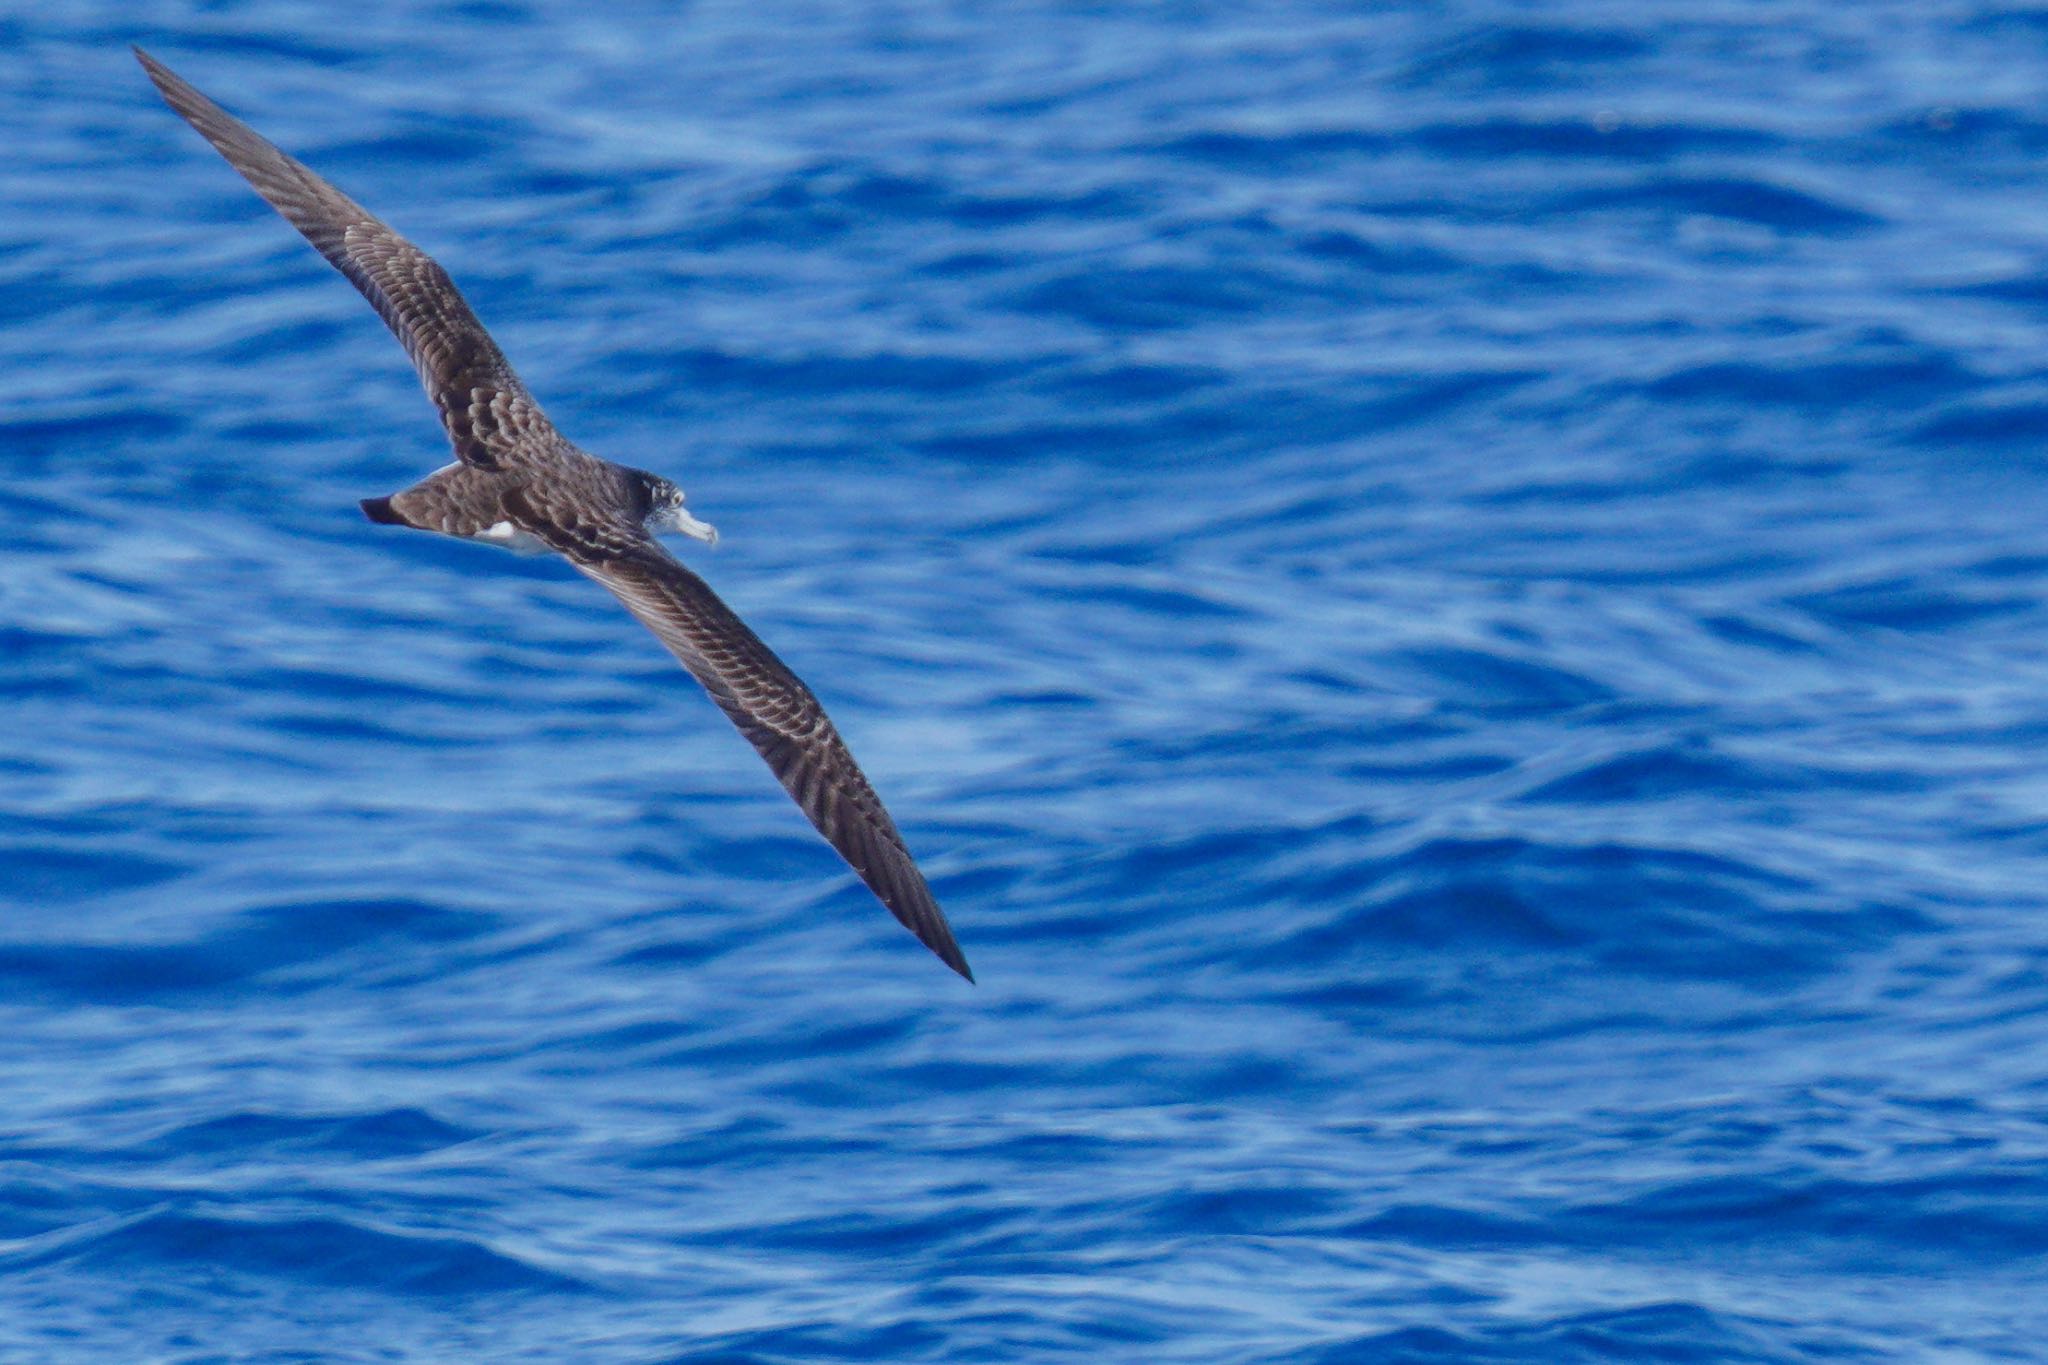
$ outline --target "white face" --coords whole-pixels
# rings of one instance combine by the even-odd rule
[[[692,516],[686,509],[682,490],[671,484],[665,484],[657,491],[657,504],[647,518],[646,524],[653,532],[677,532],[714,545],[719,537],[715,527]]]

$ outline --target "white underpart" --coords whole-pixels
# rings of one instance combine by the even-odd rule
[[[516,527],[510,521],[500,521],[469,538],[475,540],[506,547],[518,553],[533,554],[545,553],[551,548],[539,538]]]

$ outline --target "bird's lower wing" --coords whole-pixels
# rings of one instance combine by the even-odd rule
[[[446,272],[438,264],[309,168],[286,154],[139,48],[135,54],[167,103],[201,133],[259,194],[359,289],[402,343],[442,419],[460,461],[486,468],[498,467],[523,444],[553,430]]]
[[[756,749],[811,822],[893,914],[950,967],[972,982],[973,976],[943,914],[884,806],[811,691],[699,577],[650,540],[623,553],[582,557],[573,546],[560,546],[579,570],[608,588],[685,666]]]

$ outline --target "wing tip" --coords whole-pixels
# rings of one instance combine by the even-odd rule
[[[860,874],[870,890],[900,923],[948,967],[972,985],[977,981],[946,917],[907,851],[899,849],[912,886],[908,889]]]
[[[926,947],[946,965],[970,984],[976,984],[976,979],[943,913],[931,897],[927,887],[918,913],[906,914],[891,899],[883,897],[884,904],[914,935]]]
[[[169,88],[184,83],[167,66],[139,45],[130,43],[131,51],[160,92],[168,93]]]
[[[934,947],[934,951],[946,965],[967,981],[971,985],[978,984],[974,975],[963,954],[956,944],[949,942],[944,950]]]
[[[131,49],[158,93],[165,103],[218,147],[218,132],[209,132],[201,120],[215,116],[235,126],[238,122],[162,62],[136,44],[131,44]]]

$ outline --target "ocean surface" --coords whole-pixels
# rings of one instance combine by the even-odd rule
[[[2048,1326],[2048,9],[1989,3],[1073,4],[43,2],[0,19],[0,1360],[11,1362],[1794,1362],[2042,1360]],[[441,259],[564,431],[599,454],[676,476],[725,541],[681,551],[822,695],[920,856],[981,982],[957,980],[881,910],[653,637],[568,567],[369,524],[356,509],[449,458],[408,365],[370,310],[148,87],[126,45],[138,41]]]

